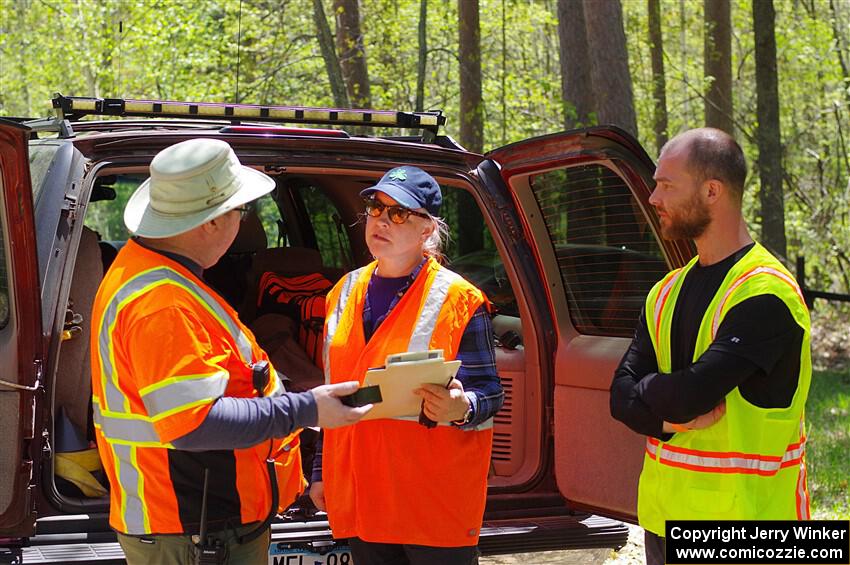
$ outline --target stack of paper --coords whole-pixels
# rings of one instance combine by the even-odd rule
[[[446,387],[455,376],[461,364],[459,360],[445,361],[442,349],[422,352],[410,352],[388,355],[384,367],[368,370],[363,386],[379,385],[383,401],[374,405],[364,418],[365,420],[381,418],[416,417],[420,413],[422,398],[412,393],[423,384],[430,383]]]

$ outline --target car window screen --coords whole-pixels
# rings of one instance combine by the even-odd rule
[[[648,291],[668,270],[656,238],[640,207],[623,179],[611,169],[600,164],[589,164],[546,172],[532,177],[530,183],[544,218],[554,249],[567,297],[572,322],[577,331],[585,334],[629,337],[633,335],[637,319]]]

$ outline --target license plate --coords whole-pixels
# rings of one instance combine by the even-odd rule
[[[349,547],[344,545],[337,546],[323,554],[307,550],[282,547],[273,542],[270,546],[269,551],[269,565],[352,565],[354,564]]]

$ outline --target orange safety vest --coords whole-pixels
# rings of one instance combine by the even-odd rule
[[[228,304],[184,266],[131,240],[124,246],[100,285],[93,307],[92,362],[93,413],[98,447],[111,486],[110,525],[117,531],[132,535],[197,533],[204,468],[209,468],[208,519],[212,525],[238,521],[243,525],[265,520],[271,505],[271,490],[266,464],[267,457],[275,457],[280,505],[286,507],[304,487],[297,434],[248,448],[230,451],[176,452],[170,442],[194,430],[204,420],[213,402],[220,397],[277,396],[284,388],[273,368],[266,390],[254,391],[251,364],[268,358]]]
[[[330,525],[336,537],[358,537],[368,542],[412,544],[447,547],[471,546],[477,544],[484,511],[492,440],[492,419],[473,430],[463,430],[450,424],[428,429],[414,419],[377,419],[342,428],[325,431],[323,454],[323,478]],[[366,343],[363,326],[363,309],[368,284],[377,262],[352,272],[342,279],[328,295],[324,352],[326,381],[364,380],[367,368],[383,365],[388,354],[443,349],[445,360],[455,359],[463,332],[476,310],[487,301],[483,294],[464,279],[429,259],[398,304]]]

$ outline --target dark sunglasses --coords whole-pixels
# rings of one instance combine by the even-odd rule
[[[232,209],[240,212],[240,221],[244,221],[249,213],[253,211],[253,207],[250,205],[245,205],[238,207]]]
[[[380,217],[386,208],[389,219],[396,224],[401,224],[405,223],[410,215],[428,219],[432,217],[427,214],[415,211],[400,205],[387,205],[383,203],[375,198],[364,199],[365,210],[368,215],[374,218]]]

